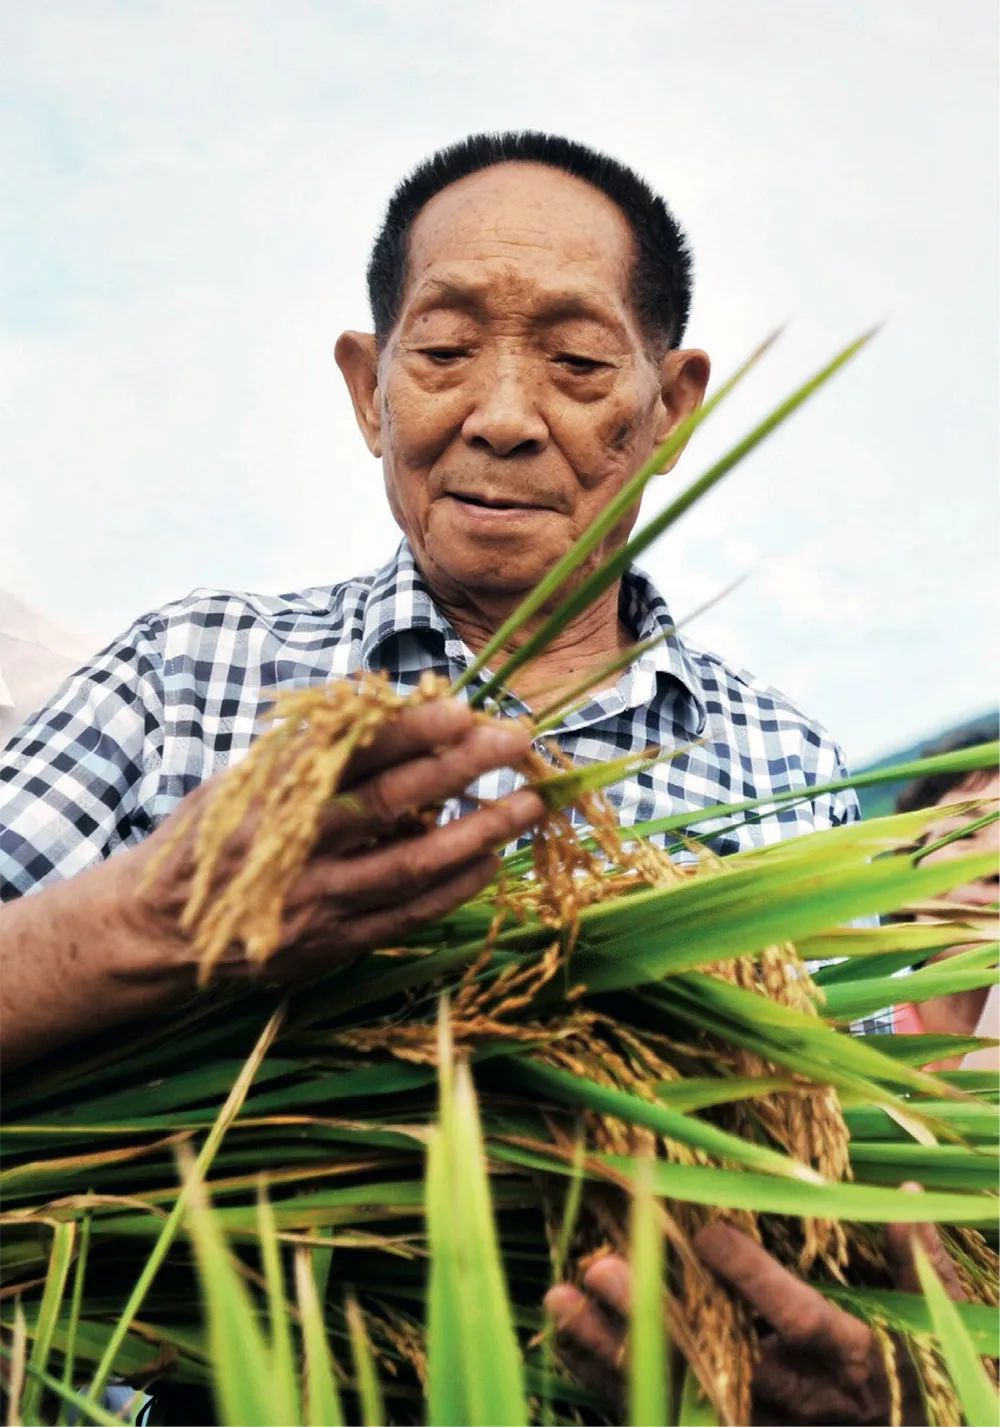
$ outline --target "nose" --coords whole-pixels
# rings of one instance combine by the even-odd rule
[[[549,431],[532,388],[531,375],[515,362],[494,365],[482,375],[473,406],[462,426],[462,436],[469,444],[501,457],[539,453],[549,441]]]

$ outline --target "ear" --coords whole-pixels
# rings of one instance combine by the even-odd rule
[[[338,338],[335,348],[335,359],[348,388],[359,427],[371,453],[377,457],[381,456],[381,404],[378,383],[378,356],[374,334],[346,331]]]
[[[704,398],[711,371],[710,357],[701,349],[669,350],[661,365],[660,411],[655,438],[657,446],[665,440],[680,422],[700,406]],[[663,470],[670,470],[679,458],[678,452]]]

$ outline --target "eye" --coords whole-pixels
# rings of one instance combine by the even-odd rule
[[[608,364],[599,360],[572,353],[560,353],[555,357],[556,362],[577,374],[589,374],[605,368]]]
[[[461,347],[434,347],[421,349],[421,353],[437,364],[445,366],[469,355],[469,350]]]

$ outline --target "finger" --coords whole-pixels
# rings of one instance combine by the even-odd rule
[[[625,1343],[624,1328],[613,1325],[590,1298],[569,1284],[561,1284],[550,1289],[544,1301],[545,1309],[552,1318],[561,1352],[567,1350],[577,1359],[586,1358],[595,1359],[605,1371],[620,1372],[622,1365]]]
[[[558,1357],[573,1379],[609,1406],[618,1417],[624,1417],[625,1403],[623,1361],[625,1353],[624,1335],[614,1335],[590,1299],[567,1283],[552,1288],[545,1298],[545,1307],[553,1321],[555,1329],[555,1345]]]
[[[459,795],[484,772],[521,761],[531,746],[530,730],[514,722],[479,724],[449,747],[403,762],[349,788],[349,800],[334,804],[328,813],[322,838],[328,844],[344,834],[356,839],[383,835],[407,815]]]
[[[355,948],[365,949],[394,945],[427,923],[446,915],[485,888],[496,876],[497,860],[493,855],[476,861],[402,906],[359,917],[353,921],[350,940]]]
[[[335,917],[332,926],[313,926],[305,920],[297,926],[294,915],[286,932],[286,945],[266,962],[264,970],[269,980],[296,982],[317,976],[336,967],[348,964],[369,950],[397,945],[403,938],[426,922],[436,920],[481,891],[496,875],[496,858],[491,856],[458,869],[438,885],[403,905],[358,916],[350,915],[344,920]],[[260,975],[260,968],[253,968],[251,974]]]
[[[777,1337],[761,1343],[759,1357],[753,1368],[754,1422],[772,1424],[874,1423],[890,1421],[888,1384],[880,1351],[875,1346],[861,1373],[847,1374],[836,1363],[834,1373],[824,1373],[815,1361],[782,1343]]]
[[[867,1355],[871,1339],[870,1332],[861,1321],[832,1305],[819,1293],[781,1265],[761,1246],[731,1225],[718,1222],[703,1227],[694,1238],[694,1246],[700,1258],[726,1283],[740,1294],[774,1329],[784,1342],[794,1346],[814,1346],[854,1359],[860,1354]]]
[[[529,789],[523,789],[463,817],[412,838],[380,845],[372,851],[345,858],[319,858],[305,871],[297,892],[297,900],[331,898],[357,909],[396,905],[409,900],[467,863],[480,858],[511,841],[541,820],[545,811],[541,798]]]
[[[474,724],[474,713],[468,705],[452,698],[405,708],[389,723],[380,728],[369,745],[358,750],[351,758],[345,778],[345,786],[370,776],[382,769],[453,743],[467,734]]]
[[[626,1421],[627,1405],[626,1380],[624,1370],[611,1367],[602,1359],[596,1358],[574,1344],[572,1340],[558,1337],[555,1344],[558,1361],[573,1381],[591,1393],[601,1406],[601,1410],[613,1421],[622,1422]]]
[[[595,1261],[586,1271],[583,1282],[587,1292],[600,1300],[603,1306],[625,1321],[629,1319],[631,1308],[631,1274],[628,1262],[620,1255],[608,1254]]]
[[[886,1240],[895,1286],[902,1291],[922,1293],[914,1256],[914,1243],[919,1241],[952,1301],[962,1301],[967,1297],[959,1278],[956,1266],[934,1226],[927,1223],[897,1223],[886,1226]],[[919,1193],[923,1190],[919,1184],[908,1182],[900,1187],[908,1192]]]

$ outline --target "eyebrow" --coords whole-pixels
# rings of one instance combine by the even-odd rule
[[[550,326],[569,320],[589,320],[621,331],[624,326],[616,313],[584,291],[563,288],[550,291],[543,296],[534,315],[539,325]],[[434,308],[451,308],[479,316],[486,313],[488,296],[493,286],[488,279],[461,282],[447,278],[429,278],[424,285],[424,289],[416,299],[410,312],[418,316]]]

